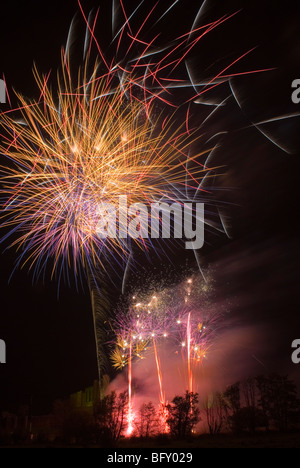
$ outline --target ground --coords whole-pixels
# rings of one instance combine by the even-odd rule
[[[231,435],[226,435],[214,436],[204,435],[189,441],[177,441],[160,438],[146,441],[136,440],[124,440],[120,441],[116,449],[120,449],[124,448],[129,449],[164,449],[177,451],[179,449],[183,449],[187,450],[191,449],[216,448],[300,448],[300,433],[289,433],[285,434],[271,433],[269,434],[256,434],[252,436],[246,435],[235,436]],[[58,444],[34,444],[36,445],[8,446],[5,448],[92,448],[99,448],[95,446],[69,446]]]
[[[120,448],[166,448],[170,449],[183,448],[187,449],[204,448],[300,448],[300,433],[282,434],[258,434],[251,436],[248,435],[242,436],[222,435],[213,437],[208,435],[204,435],[189,442],[185,441],[172,441],[159,443],[159,441],[145,441],[144,443],[140,441],[133,443],[129,441],[122,441],[119,445]]]

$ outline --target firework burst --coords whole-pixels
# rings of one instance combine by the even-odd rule
[[[7,198],[2,211],[3,225],[19,235],[12,245],[21,245],[27,258],[23,261],[41,270],[49,257],[54,257],[53,272],[58,267],[61,257],[76,270],[87,262],[98,265],[102,262],[101,254],[105,252],[114,256],[127,254],[126,243],[119,238],[106,241],[97,236],[97,226],[100,220],[101,208],[105,204],[118,205],[120,196],[126,196],[130,204],[143,200],[157,201],[163,198],[174,199],[173,188],[184,184],[182,168],[187,159],[186,151],[190,144],[186,133],[180,128],[173,130],[170,122],[164,122],[163,128],[157,123],[153,126],[146,117],[144,104],[135,101],[127,101],[122,87],[107,96],[109,84],[107,78],[96,79],[91,83],[86,74],[86,70],[81,73],[75,88],[64,67],[63,84],[59,84],[57,102],[49,87],[36,72],[36,80],[42,96],[40,101],[28,102],[18,94],[22,109],[22,121],[16,121],[9,113],[1,115],[1,123],[8,135],[0,150],[11,162],[2,167],[2,193]],[[204,170],[198,166],[199,177]]]
[[[2,179],[2,226],[6,227],[15,237],[12,246],[21,246],[20,264],[28,263],[38,274],[46,267],[49,257],[53,258],[52,272],[74,270],[76,275],[80,266],[101,265],[103,254],[125,257],[129,255],[127,243],[122,239],[104,242],[97,235],[99,211],[105,202],[114,205],[119,196],[126,196],[129,202],[145,201],[194,199],[204,192],[202,182],[211,170],[194,150],[193,141],[197,138],[191,122],[191,105],[212,88],[228,81],[230,68],[245,58],[251,50],[236,58],[207,83],[201,85],[202,90],[194,94],[199,85],[191,79],[188,58],[201,39],[237,14],[228,15],[208,24],[196,28],[196,20],[191,30],[161,47],[157,45],[158,36],[146,41],[142,34],[155,16],[157,5],[150,10],[135,32],[130,22],[141,10],[143,2],[128,16],[121,0],[119,6],[112,1],[112,30],[114,35],[106,57],[96,38],[97,12],[86,17],[82,4],[78,2],[86,27],[83,55],[84,62],[75,73],[70,59],[75,31],[75,20],[71,25],[66,46],[62,51],[62,65],[56,84],[50,85],[50,75],[41,76],[33,70],[39,91],[38,100],[28,100],[18,93],[19,108],[1,114],[0,124],[3,130],[0,152],[8,159],[1,165]],[[182,64],[187,66],[188,80],[180,79],[176,74]],[[191,97],[179,103],[177,90],[187,89]],[[172,115],[180,105],[188,112],[179,119]],[[176,1],[157,18],[156,25],[174,8]],[[199,154],[210,153],[213,147]],[[140,244],[145,247],[144,239]]]

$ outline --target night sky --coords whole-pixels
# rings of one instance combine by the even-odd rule
[[[291,342],[300,336],[299,301],[299,273],[298,220],[300,152],[300,118],[286,119],[269,124],[263,128],[278,143],[289,150],[286,154],[250,124],[283,115],[300,112],[300,107],[291,102],[291,82],[300,76],[299,12],[295,10],[295,2],[259,1],[207,1],[203,22],[242,9],[233,19],[203,39],[193,53],[193,67],[198,76],[210,76],[222,67],[222,63],[250,48],[257,47],[236,71],[275,67],[274,71],[232,79],[232,85],[242,104],[242,110],[233,98],[213,119],[205,132],[212,135],[223,130],[229,131],[216,156],[216,164],[223,167],[214,189],[213,199],[220,202],[228,223],[230,240],[223,234],[207,230],[205,247],[199,252],[204,270],[210,268],[214,271],[216,305],[222,299],[232,305],[228,320],[233,330],[250,327],[257,329],[256,342],[249,345],[245,367],[253,359],[255,366],[249,372],[280,372],[290,375],[299,382],[300,369],[291,362]],[[0,278],[1,297],[0,338],[5,340],[7,347],[7,365],[0,364],[0,409],[14,410],[32,399],[34,412],[41,413],[49,410],[54,399],[64,397],[91,384],[97,375],[92,315],[87,284],[77,290],[74,283],[62,285],[58,296],[57,283],[47,278],[33,283],[30,272],[17,270],[9,281],[17,256],[12,249],[7,251],[2,243]],[[1,72],[5,75],[11,97],[14,89],[29,97],[36,97],[37,92],[32,74],[32,66],[35,62],[40,72],[56,71],[60,62],[60,49],[65,43],[70,22],[76,12],[78,16],[78,40],[80,44],[82,23],[77,1],[46,2],[41,10],[37,1],[1,3]],[[130,283],[147,283],[147,270],[159,278],[167,270],[172,277],[173,272],[196,269],[192,255],[171,246],[168,257],[159,260],[154,253],[149,260],[139,256],[137,265],[130,274]],[[164,26],[161,41],[166,40],[176,31],[177,36],[189,30],[202,2],[181,0],[171,12]],[[109,45],[109,1],[105,1],[106,7],[101,8],[96,35],[104,49]],[[200,105],[195,119],[201,121],[212,109]],[[83,0],[85,13],[100,3]],[[129,13],[139,2],[124,0]],[[211,96],[227,97],[229,89],[225,88]],[[232,377],[231,369],[237,363],[227,364],[222,369]],[[119,280],[111,286],[115,298]],[[236,356],[231,356],[232,360],[238,359],[239,349],[237,344]],[[0,104],[0,110],[8,110],[8,105]],[[148,10],[155,2],[146,0]],[[164,2],[164,9],[174,2]]]

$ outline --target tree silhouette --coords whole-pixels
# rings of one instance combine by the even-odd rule
[[[95,408],[95,417],[98,428],[99,428],[101,437],[115,442],[122,436],[125,426],[128,403],[128,395],[126,391],[117,395],[115,391],[113,391],[97,404]]]
[[[254,433],[257,427],[262,421],[262,413],[258,410],[257,405],[257,387],[255,378],[248,378],[247,380],[243,381],[241,385],[241,389],[245,405],[247,405],[243,409],[243,414],[244,426],[250,431],[248,432]]]
[[[241,428],[239,414],[241,407],[240,381],[227,388],[223,395],[223,402],[227,425],[233,432],[240,432]]]
[[[208,397],[204,403],[204,411],[206,419],[207,424],[211,435],[219,434],[221,432],[225,417],[224,406],[224,402],[223,395],[219,392],[212,394]]]
[[[275,374],[273,374],[267,377],[261,376],[257,378],[257,386],[259,390],[259,404],[267,421],[266,426],[268,429],[271,424],[277,429],[282,432],[285,432],[293,427],[299,420],[299,407],[300,403],[297,394],[297,387],[293,381],[289,380],[287,376],[282,376]]]
[[[269,381],[267,377],[262,375],[257,377],[256,378],[256,384],[258,392],[258,405],[262,412],[263,418],[263,426],[265,427],[266,431],[269,431],[270,420],[269,413],[269,390],[268,392],[269,385]]]
[[[155,408],[152,402],[142,405],[139,411],[139,421],[137,425],[138,435],[144,438],[148,438],[155,435],[158,431],[159,422],[157,413]]]
[[[176,396],[172,401],[172,403],[166,406],[169,416],[167,420],[168,426],[169,424],[171,434],[176,438],[185,438],[190,436],[194,427],[200,420],[200,410],[198,407],[198,393],[188,392],[188,390],[184,396]]]

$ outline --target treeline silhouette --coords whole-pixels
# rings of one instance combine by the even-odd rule
[[[158,438],[162,440],[186,440],[208,432],[211,436],[227,433],[249,435],[258,432],[284,432],[300,430],[300,404],[296,384],[286,376],[274,374],[268,376],[262,375],[237,382],[222,391],[212,392],[206,396],[187,391],[184,395],[176,395],[171,402],[158,408],[151,402],[145,402],[139,409],[135,409],[130,437],[143,440]],[[39,427],[34,427],[23,407],[21,420],[28,423],[13,428],[7,424],[7,413],[2,413],[0,420],[0,444],[19,444],[26,443],[51,442],[64,444],[83,445],[89,444],[105,447],[113,446],[128,435],[128,412],[129,408],[127,392],[120,393],[112,392],[103,398],[95,402],[91,408],[73,408],[69,401],[55,401],[52,414],[39,420]]]
[[[257,429],[262,428],[266,431],[273,430],[284,432],[298,428],[300,412],[300,402],[296,384],[286,376],[282,376],[275,374],[267,376],[262,375],[242,381],[230,386],[223,392],[212,394],[205,403],[204,407],[205,415],[210,434],[217,434],[224,430],[231,431],[235,433],[246,432],[254,433]]]

